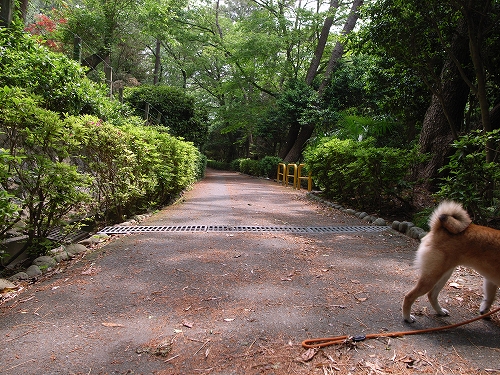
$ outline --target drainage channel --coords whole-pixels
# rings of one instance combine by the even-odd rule
[[[168,232],[276,232],[313,234],[314,233],[347,233],[370,232],[381,232],[388,228],[384,226],[328,226],[318,227],[284,226],[241,226],[219,225],[193,225],[171,226],[122,226],[118,225],[103,228],[99,233],[104,234],[118,234],[141,233]]]

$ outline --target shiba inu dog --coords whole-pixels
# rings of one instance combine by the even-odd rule
[[[416,264],[420,271],[420,276],[416,285],[404,298],[402,311],[404,320],[408,322],[414,322],[415,318],[411,314],[411,307],[417,298],[427,293],[431,305],[439,315],[449,315],[448,311],[440,306],[438,299],[438,295],[457,266],[461,265],[472,268],[484,277],[483,286],[484,297],[480,306],[480,313],[483,314],[488,312],[495,298],[497,289],[500,284],[500,230],[473,224],[469,216],[460,204],[450,201],[444,201],[434,211],[429,220],[430,232],[422,239],[416,255]]]

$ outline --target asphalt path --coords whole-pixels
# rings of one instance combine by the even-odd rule
[[[388,228],[383,231],[303,233],[281,231],[243,232],[230,230],[141,233],[114,236],[106,245],[93,249],[80,258],[63,264],[48,276],[26,287],[22,293],[0,306],[0,374],[361,374],[409,373],[474,374],[500,373],[500,321],[498,317],[439,333],[372,340],[326,348],[312,356],[300,346],[303,339],[341,335],[357,335],[434,327],[455,323],[475,316],[481,299],[481,279],[467,268],[456,271],[442,293],[441,300],[451,313],[449,317],[436,317],[424,297],[413,306],[418,319],[412,326],[402,322],[401,299],[417,280],[417,271],[411,266],[418,242]],[[214,226],[231,228],[242,226],[263,228],[280,227],[355,227],[368,225],[355,217],[309,199],[305,191],[297,191],[268,180],[253,178],[235,173],[209,170],[205,179],[197,183],[176,203],[152,215],[141,226]]]

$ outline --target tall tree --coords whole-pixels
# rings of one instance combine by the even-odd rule
[[[339,1],[332,0],[320,34],[315,52],[310,64],[305,80],[308,85],[312,85],[315,77],[318,76],[321,59],[324,53],[329,33],[333,23],[332,13],[339,11]],[[288,162],[293,162],[299,159],[304,146],[312,135],[316,126],[314,122],[303,123],[298,133],[294,136],[295,129],[292,128],[288,135],[288,140],[284,148],[281,152],[282,158]],[[343,42],[338,37],[328,59],[321,83],[318,89],[318,93],[320,97],[331,78],[338,60],[342,57],[344,48]],[[341,35],[344,36],[353,31],[359,16],[358,11],[364,0],[354,0],[347,15]]]
[[[499,15],[497,2],[489,0],[456,0],[440,1],[436,0],[423,2],[414,0],[408,1],[395,1],[381,0],[374,3],[369,9],[368,15],[370,22],[365,29],[365,39],[374,50],[391,56],[415,70],[427,85],[432,95],[432,100],[425,116],[419,141],[420,151],[431,154],[431,159],[419,169],[418,177],[430,184],[445,161],[452,140],[457,138],[464,130],[465,112],[469,91],[477,98],[469,102],[469,108],[479,102],[480,124],[486,132],[492,129],[490,114],[492,110],[491,99],[492,91],[487,89],[489,80],[495,76],[496,64],[491,52],[491,46],[498,42],[499,35],[496,25]],[[488,159],[493,159],[490,152]]]

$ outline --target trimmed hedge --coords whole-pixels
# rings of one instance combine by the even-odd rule
[[[231,170],[238,171],[242,173],[260,177],[274,178],[276,177],[277,169],[278,164],[282,162],[281,158],[273,156],[266,156],[260,160],[255,160],[247,158],[242,158],[233,160],[230,164]]]
[[[166,203],[203,175],[206,159],[192,143],[183,141],[157,129],[142,125],[142,120],[135,117],[124,119],[121,126],[115,126],[94,116],[69,116],[62,120],[57,113],[41,108],[43,100],[21,89],[4,87],[0,91],[0,155],[3,163],[0,172],[0,236],[20,220],[21,206],[27,215],[26,226],[30,246],[37,247],[37,241],[43,240],[53,228],[66,225],[70,221],[90,215],[109,223],[139,211]]]
[[[372,207],[391,202],[395,199],[399,201],[406,201],[410,198],[409,194],[412,186],[408,178],[412,166],[416,163],[418,159],[416,150],[412,151],[388,147],[376,148],[371,140],[359,142],[351,140],[341,140],[336,138],[325,139],[318,144],[307,148],[304,154],[306,165],[312,173],[314,181],[323,191],[326,197],[342,202],[353,204],[358,207]]]

